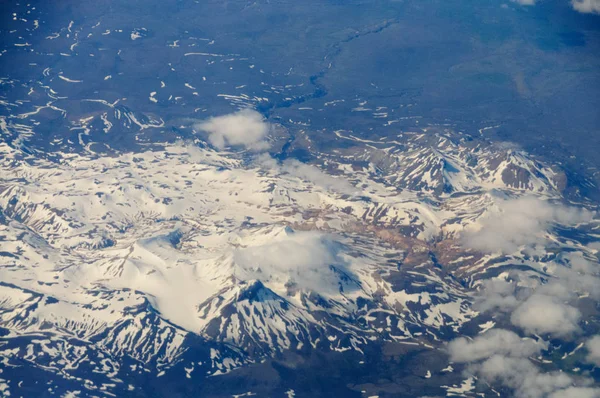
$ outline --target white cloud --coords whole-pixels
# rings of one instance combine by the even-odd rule
[[[595,13],[600,14],[600,0],[572,0],[572,5],[575,10],[584,13]]]
[[[529,339],[522,339],[513,332],[501,329],[492,330],[479,335],[470,341],[465,338],[456,339],[449,344],[448,349],[451,361],[459,363],[469,363],[466,373],[475,375],[490,384],[500,383],[514,391],[514,396],[520,398],[578,398],[597,397],[600,390],[587,387],[592,381],[588,379],[575,379],[563,372],[552,372],[544,373],[528,358],[539,354],[547,348],[546,344]]]
[[[527,358],[537,354],[546,349],[546,344],[529,339],[521,339],[518,335],[511,331],[500,329],[492,329],[470,341],[465,338],[460,338],[451,342],[448,347],[451,361],[462,363],[471,363],[466,373],[472,373],[489,383],[499,383],[513,390],[518,398],[539,398],[544,397],[548,394],[571,386],[574,381],[568,376],[559,372],[547,373],[541,373],[537,367]]]
[[[588,387],[570,387],[565,389],[557,391],[549,395],[548,398],[600,398],[600,389],[596,388]]]
[[[571,266],[572,270],[582,274],[592,274],[598,272],[599,268],[597,263],[593,263],[585,258],[583,256],[581,253],[568,253],[565,257],[568,261]]]
[[[570,267],[558,264],[549,264],[547,268],[554,267],[553,274],[554,278],[540,289],[541,292],[566,299],[572,298],[578,295],[587,295],[595,299],[600,299],[600,280],[597,276],[598,272],[598,264],[585,259],[581,253],[568,253],[562,257]]]
[[[270,125],[266,122],[261,114],[251,109],[245,109],[234,113],[226,115],[209,118],[208,120],[195,124],[195,128],[209,133],[208,139],[211,144],[220,149],[223,149],[228,146],[240,146],[256,151],[268,149],[269,145],[266,141],[266,137],[270,129]]]
[[[538,398],[545,397],[549,394],[569,387],[573,384],[573,379],[564,373],[558,372],[542,373],[529,359],[511,357],[499,355],[495,355],[486,360],[477,367],[477,372],[479,376],[490,383],[499,382],[515,391],[515,396],[521,398]]]
[[[584,252],[561,253],[555,260],[544,264],[544,271],[547,275],[542,279],[532,279],[530,274],[524,273],[524,278],[520,278],[520,273],[515,271],[510,275],[511,281],[498,278],[484,281],[474,300],[474,308],[479,311],[484,312],[494,311],[511,313],[510,320],[512,324],[521,328],[528,333],[541,334],[549,334],[553,336],[569,339],[580,330],[578,323],[581,317],[580,311],[568,303],[576,301],[578,297],[584,296],[596,300],[600,299],[600,280],[597,276],[599,269],[598,264],[589,260]]]
[[[509,282],[502,279],[491,279],[484,281],[481,289],[475,299],[474,308],[482,312],[486,312],[492,310],[507,311],[511,311],[519,305],[519,301],[516,296],[516,290],[517,286],[516,282]]]
[[[571,4],[574,10],[583,13],[593,13],[600,14],[600,0],[571,0]],[[510,0],[513,2],[523,6],[532,6],[536,4],[536,0]]]
[[[534,294],[526,300],[512,313],[511,320],[513,324],[522,328],[529,333],[542,334],[549,333],[556,336],[567,337],[571,334],[577,332],[579,328],[578,324],[581,314],[577,309],[562,302],[559,298],[542,294]]]
[[[475,297],[474,308],[482,312],[494,311],[505,312],[512,312],[510,319],[512,324],[521,328],[528,333],[541,334],[551,334],[552,336],[570,339],[572,335],[580,331],[578,324],[581,317],[580,310],[568,304],[581,295],[596,299],[600,299],[600,279],[595,276],[598,266],[585,258],[582,253],[566,253],[557,259],[565,264],[551,262],[546,264],[545,271],[551,276],[544,282],[540,280],[538,286],[533,285],[530,277],[525,283],[525,287],[517,288],[519,284],[519,276],[516,272],[511,276],[516,280],[510,281],[495,279],[485,281]]]
[[[548,283],[541,285],[534,289],[528,288],[517,289],[517,282],[509,282],[497,279],[486,281],[481,290],[475,298],[474,308],[481,312],[495,311],[512,313],[510,319],[512,324],[521,328],[529,333],[538,334],[546,334],[566,338],[579,331],[578,323],[581,315],[578,309],[569,305],[568,301],[576,296],[576,291],[596,297],[598,290],[598,279],[590,276],[581,276],[572,270],[559,264],[557,274],[563,276],[550,279]]]
[[[459,338],[452,341],[447,348],[452,361],[461,363],[478,361],[499,354],[512,357],[528,357],[539,352],[546,347],[540,343],[530,339],[521,339],[516,333],[503,329],[493,329],[483,334],[479,335],[471,341],[465,338]]]
[[[482,217],[477,224],[470,227],[463,235],[463,243],[467,246],[480,251],[512,253],[522,247],[533,248],[537,245],[542,245],[546,243],[545,232],[554,224],[571,225],[591,220],[593,214],[589,211],[572,208],[557,204],[552,204],[538,198],[526,196],[514,199],[507,199],[501,200]]]
[[[234,260],[243,274],[243,279],[259,279],[263,281],[279,282],[282,286],[287,283],[293,283],[300,288],[322,292],[334,293],[338,291],[338,277],[330,267],[332,265],[340,265],[341,261],[337,258],[335,244],[328,236],[315,232],[294,232],[288,230],[267,242],[236,250],[234,254]]]
[[[274,170],[279,168],[279,164],[278,164],[277,160],[272,157],[267,153],[262,153],[257,155],[255,159],[255,163],[260,167],[264,169],[270,170]]]
[[[321,187],[327,190],[331,190],[350,195],[356,194],[357,190],[343,177],[335,177],[327,174],[317,167],[309,164],[303,163],[295,159],[287,159],[280,165],[276,160],[267,154],[260,154],[255,160],[260,167],[280,173],[282,172],[304,180]]]
[[[284,162],[281,170],[297,177],[311,182],[316,185],[323,187],[328,190],[332,190],[348,194],[354,194],[356,191],[354,187],[346,180],[342,178],[337,178],[325,173],[318,168],[312,165],[306,164],[294,159],[289,159]]]
[[[588,351],[588,356],[586,357],[586,361],[595,365],[600,366],[600,335],[596,335],[590,339],[586,342],[586,348]]]

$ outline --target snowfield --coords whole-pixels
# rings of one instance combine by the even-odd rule
[[[124,358],[135,359],[138,367],[159,374],[182,364],[188,377],[201,366],[203,374],[220,374],[282,351],[316,349],[361,352],[372,340],[405,342],[426,347],[453,336],[481,313],[473,303],[473,289],[497,277],[517,261],[529,278],[543,274],[550,260],[544,246],[566,247],[586,258],[594,257],[593,248],[553,235],[549,217],[560,213],[563,227],[577,225],[595,229],[594,213],[557,204],[560,197],[551,169],[509,150],[500,161],[501,153],[475,150],[483,159],[469,167],[464,160],[469,150],[441,136],[435,149],[418,134],[408,141],[415,150],[396,152],[391,146],[335,156],[322,154],[322,166],[276,160],[268,155],[217,151],[202,142],[167,145],[162,149],[111,156],[63,154],[58,162],[36,157],[2,143],[1,147],[0,224],[0,325],[8,331],[0,353],[6,364],[21,359],[66,377],[86,365],[116,387],[124,375]],[[546,208],[522,224],[522,235],[496,247],[484,240],[487,232],[497,236],[506,206]],[[202,339],[203,361],[190,360],[190,335]],[[522,179],[514,180],[510,171],[518,169]],[[468,390],[448,386],[453,395]],[[368,164],[358,169],[351,165],[358,160]],[[87,381],[87,389],[101,389],[92,381]],[[479,328],[494,328],[490,320]]]

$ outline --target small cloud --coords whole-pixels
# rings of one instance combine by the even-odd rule
[[[267,153],[262,153],[258,155],[257,155],[255,159],[256,165],[264,169],[269,170],[273,170],[278,169],[279,166],[277,160],[272,157]]]
[[[467,375],[475,375],[480,379],[490,384],[499,383],[514,391],[514,396],[524,398],[542,398],[553,397],[557,398],[576,397],[597,397],[600,390],[587,387],[592,381],[588,379],[580,379],[576,380],[564,372],[543,372],[528,358],[538,354],[547,349],[547,344],[528,339],[521,339],[516,333],[503,329],[492,330],[480,335],[470,341],[465,338],[460,338],[451,342],[448,347],[451,361],[470,364],[466,371]]]
[[[463,242],[467,247],[486,252],[495,252],[512,253],[522,247],[533,248],[538,245],[543,245],[546,241],[545,233],[553,224],[572,225],[591,220],[593,214],[586,210],[582,210],[552,203],[535,197],[526,196],[514,199],[502,199],[482,217],[478,223],[468,228],[463,235]]]
[[[526,300],[512,313],[511,320],[513,324],[522,328],[529,333],[538,334],[544,334],[548,333],[557,336],[566,337],[579,330],[578,322],[581,316],[579,310],[562,302],[559,298],[540,294],[534,294]]]
[[[294,159],[288,159],[279,164],[276,159],[265,153],[256,156],[256,165],[264,169],[273,171],[277,173],[286,173],[292,176],[302,179],[327,190],[336,191],[343,194],[354,195],[357,191],[348,180],[343,177],[335,177],[324,172],[316,166],[304,163]]]
[[[571,4],[573,9],[581,13],[589,13],[600,14],[600,0],[571,0]],[[536,0],[510,0],[513,2],[518,4],[522,6],[532,6],[536,4]]]
[[[265,120],[261,114],[251,109],[244,109],[234,113],[210,118],[205,121],[195,124],[195,128],[209,133],[208,139],[210,143],[219,149],[223,149],[228,146],[240,146],[250,150],[259,151],[268,149],[269,145],[266,141],[266,136],[270,130],[270,126]]]
[[[474,308],[481,312],[485,312],[493,310],[497,310],[501,312],[511,311],[519,305],[519,301],[517,298],[517,286],[516,282],[511,282],[500,279],[492,279],[488,280],[485,280],[479,293],[475,298]]]
[[[588,352],[588,356],[586,357],[586,361],[595,365],[600,366],[600,335],[596,335],[587,341],[586,346]]]
[[[571,4],[576,11],[583,13],[593,13],[600,14],[600,0],[572,0]]]
[[[480,377],[490,383],[499,382],[515,391],[514,396],[524,398],[539,398],[546,397],[550,394],[563,390],[573,385],[574,380],[563,372],[554,372],[544,373],[528,359],[524,358],[495,355],[477,366],[477,372]]]
[[[244,279],[257,279],[285,284],[293,284],[299,288],[310,290],[335,293],[338,289],[338,277],[332,269],[331,265],[338,265],[342,262],[337,256],[336,244],[329,236],[315,232],[296,232],[286,229],[283,233],[271,238],[267,242],[236,250],[234,254],[234,260],[242,273]]]
[[[531,339],[521,339],[516,333],[502,329],[493,329],[483,334],[479,335],[474,340],[468,340],[465,338],[459,338],[450,342],[448,349],[452,362],[465,363],[479,361],[498,354],[513,357],[528,357],[545,349],[545,346]]]
[[[600,389],[591,387],[570,387],[565,389],[557,391],[549,395],[548,398],[596,398],[600,397]]]
[[[485,281],[475,297],[474,308],[482,312],[494,311],[512,313],[510,319],[512,323],[529,333],[540,334],[548,334],[568,339],[580,330],[578,323],[581,317],[580,311],[567,303],[582,295],[594,299],[600,298],[600,280],[596,275],[598,267],[584,257],[582,253],[567,253],[556,258],[563,263],[553,262],[546,263],[546,271],[549,277],[538,281],[536,286],[529,281],[526,285],[519,287],[519,272],[514,272],[510,282],[499,278]]]
[[[598,272],[598,264],[595,264],[583,257],[582,253],[569,253],[564,257],[568,260],[572,270],[581,274],[592,274]]]
[[[346,180],[342,178],[336,178],[323,172],[318,168],[312,165],[306,164],[294,159],[289,159],[284,162],[281,170],[297,177],[311,182],[328,190],[333,190],[342,193],[350,194],[351,195],[356,193],[356,189]]]

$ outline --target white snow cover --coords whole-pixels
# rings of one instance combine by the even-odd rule
[[[557,236],[553,228],[594,222],[594,214],[559,204],[550,177],[540,177],[527,187],[514,187],[501,180],[499,168],[485,169],[485,160],[469,170],[457,147],[442,139],[436,150],[419,152],[428,166],[405,170],[414,158],[398,154],[387,180],[377,178],[373,164],[357,171],[341,157],[321,159],[322,164],[306,164],[293,160],[279,161],[259,152],[267,148],[270,128],[258,114],[243,111],[200,123],[216,149],[238,146],[251,151],[233,152],[217,151],[198,143],[179,143],[139,153],[123,153],[112,156],[60,154],[60,162],[51,162],[0,143],[0,216],[8,220],[0,224],[2,261],[0,293],[1,323],[15,335],[33,335],[49,325],[64,335],[87,339],[103,337],[97,344],[119,355],[129,354],[145,363],[157,359],[159,370],[178,360],[186,334],[193,332],[205,338],[263,352],[324,344],[332,350],[361,350],[361,346],[376,338],[424,344],[419,338],[424,331],[437,339],[443,329],[457,330],[481,312],[504,311],[518,332],[568,338],[579,331],[580,312],[570,302],[580,296],[600,297],[594,246],[586,247]],[[454,361],[473,365],[476,375],[501,382],[526,395],[553,374],[543,374],[528,358],[544,351],[545,344],[494,327],[496,323],[489,320],[475,341],[457,340],[448,347]],[[538,276],[511,280],[512,275],[479,281],[496,267],[512,266],[518,260]],[[560,375],[545,393],[559,394],[586,387]],[[482,287],[473,307],[464,287],[448,276],[448,270],[455,270],[465,284]],[[215,351],[213,361],[221,374],[231,370],[241,363]],[[505,162],[517,162],[543,176],[543,166],[512,155]],[[36,342],[35,348],[61,356],[71,348],[56,349],[54,342]],[[540,260],[548,246],[566,251],[557,258]],[[434,191],[441,180],[451,184],[457,196]],[[448,387],[448,393],[471,390],[475,379],[467,378],[463,386]],[[596,363],[594,339],[586,343],[589,363]],[[386,277],[399,270],[405,273],[399,287]],[[158,314],[157,325],[147,324],[150,309]],[[531,376],[532,385],[518,378],[522,373]],[[144,128],[160,128],[163,122],[153,121]],[[347,320],[362,319],[363,328]],[[517,226],[511,235],[506,221]],[[519,375],[507,372],[517,368]]]

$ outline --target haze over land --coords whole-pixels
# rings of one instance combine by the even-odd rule
[[[6,3],[2,14],[0,60],[0,389],[3,396],[412,397],[438,396],[591,397],[600,397],[598,181],[600,6],[596,0],[501,2],[239,2],[169,1]]]

